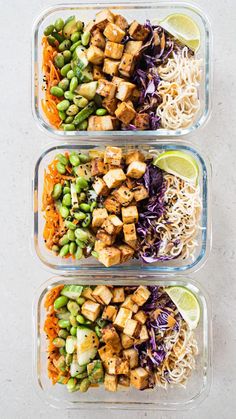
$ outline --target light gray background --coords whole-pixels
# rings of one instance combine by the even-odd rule
[[[236,176],[236,145],[235,85],[236,63],[236,32],[235,28],[236,2],[232,0],[198,0],[197,4],[202,7],[211,19],[214,36],[214,91],[212,116],[208,124],[194,135],[194,139],[211,158],[213,169],[213,248],[208,263],[198,274],[198,278],[206,287],[211,297],[213,307],[214,369],[214,376],[212,388],[209,398],[196,410],[189,413],[101,412],[69,412],[57,411],[45,405],[35,394],[32,381],[32,301],[35,291],[41,283],[47,280],[51,275],[32,257],[29,241],[31,230],[32,213],[30,204],[31,194],[30,184],[33,162],[50,140],[38,129],[31,114],[30,95],[30,49],[32,21],[40,11],[55,2],[47,0],[10,0],[6,1],[0,0],[0,161],[0,175],[1,181],[0,196],[1,228],[0,273],[1,277],[0,306],[0,419],[13,419],[16,415],[19,419],[44,418],[92,418],[96,413],[96,419],[100,419],[109,414],[111,418],[172,418],[231,419],[235,418],[236,404],[236,362],[236,294],[235,259],[236,238],[235,234],[236,220],[235,192]]]

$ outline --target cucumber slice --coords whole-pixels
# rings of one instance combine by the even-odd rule
[[[87,67],[83,70],[82,70],[78,67],[77,66],[74,70],[74,72],[77,77],[79,81],[79,83],[87,83],[93,81],[93,77],[91,69]]]
[[[76,300],[81,294],[83,290],[83,286],[77,285],[65,285],[61,292],[61,295],[63,295],[71,299]]]
[[[86,366],[80,366],[77,361],[73,361],[71,364],[70,369],[70,374],[73,378],[74,377],[79,374],[84,372],[85,370],[86,372]]]
[[[87,58],[85,49],[83,46],[79,45],[74,52],[73,57],[74,64],[76,64],[78,68],[82,70],[86,68],[88,66],[89,62]]]
[[[77,328],[77,356],[78,364],[81,366],[88,364],[89,362],[95,358],[99,345],[99,340],[95,332],[92,330],[81,326]]]
[[[97,86],[98,82],[96,81],[92,81],[92,82],[80,84],[75,90],[76,93],[83,96],[84,97],[89,101],[93,99],[96,93]]]
[[[66,352],[69,354],[73,354],[76,348],[76,345],[77,341],[75,336],[68,336],[66,339]]]
[[[66,21],[66,22],[63,29],[63,34],[65,38],[69,39],[71,35],[77,28],[77,24],[75,16],[70,16]]]

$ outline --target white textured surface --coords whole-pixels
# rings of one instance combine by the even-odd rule
[[[0,85],[1,177],[0,209],[1,213],[1,241],[0,264],[1,286],[0,345],[0,419],[11,419],[16,416],[20,419],[41,418],[45,419],[78,418],[92,418],[95,412],[69,412],[57,411],[46,406],[37,396],[33,388],[31,352],[32,346],[32,301],[35,289],[50,276],[32,257],[29,240],[31,233],[31,188],[32,162],[49,141],[36,125],[31,114],[30,97],[30,45],[32,20],[42,9],[55,2],[44,1],[12,0],[7,2],[0,0],[0,56]],[[211,297],[213,308],[213,322],[214,354],[213,361],[214,375],[212,389],[209,397],[197,410],[190,413],[180,413],[108,412],[111,418],[145,417],[169,418],[234,419],[236,409],[236,364],[235,360],[236,346],[236,299],[235,258],[236,239],[235,235],[236,219],[235,214],[236,210],[235,199],[236,172],[235,167],[236,145],[235,82],[236,54],[235,43],[235,24],[236,4],[235,0],[211,0],[207,2],[200,0],[196,3],[202,7],[211,19],[214,33],[214,92],[212,117],[206,127],[195,134],[194,139],[210,156],[213,168],[213,248],[208,263],[198,274],[198,279],[205,285]],[[104,412],[96,412],[96,419],[104,418]]]

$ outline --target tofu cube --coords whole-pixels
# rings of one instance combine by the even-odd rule
[[[98,64],[96,65],[102,64],[102,63],[104,59],[104,55],[103,51],[99,48],[93,45],[91,45],[86,51],[88,61],[94,64]]]
[[[111,58],[117,60],[119,60],[122,56],[124,48],[124,45],[109,41],[106,42],[105,50],[104,55],[105,53],[105,57]]]
[[[150,339],[149,338],[149,337],[147,329],[145,325],[142,325],[139,337],[135,342],[136,344],[140,344]]]
[[[107,267],[109,267],[120,263],[121,255],[121,254],[120,250],[114,247],[110,246],[103,249],[99,252],[98,261]]]
[[[125,183],[128,188],[133,190],[136,186],[136,181],[130,178],[127,178]]]
[[[137,129],[142,130],[148,130],[150,127],[150,119],[148,114],[146,113],[137,113],[134,120],[134,125],[135,125]]]
[[[110,302],[113,296],[112,292],[110,290],[107,286],[103,285],[97,285],[92,294],[98,303],[105,305],[109,305]]]
[[[116,392],[117,390],[118,379],[117,375],[112,375],[105,373],[104,384],[105,391],[106,390],[112,392]]]
[[[107,246],[108,246],[112,245],[115,241],[115,236],[110,235],[105,231],[102,229],[97,230],[96,239],[102,242]]]
[[[94,65],[93,68],[93,79],[94,81],[98,81],[99,79],[103,79],[104,77],[104,73],[102,72],[102,68],[98,66]]]
[[[134,302],[139,306],[141,306],[145,304],[151,294],[147,287],[142,285],[140,285],[132,295],[131,297]]]
[[[140,310],[133,316],[134,318],[134,319],[138,321],[143,325],[146,323],[147,317],[147,316],[144,311]]]
[[[118,147],[107,146],[105,150],[104,156],[104,160],[105,164],[111,164],[115,166],[120,166],[122,158],[122,149]]]
[[[96,302],[96,301],[92,295],[93,290],[89,287],[85,287],[87,288],[84,288],[82,293],[81,296],[88,300],[92,300],[92,301]]]
[[[103,9],[105,10],[102,10],[96,14],[96,18],[95,21],[96,25],[99,29],[104,30],[106,26],[109,22],[114,22],[114,16],[112,12],[108,9]]]
[[[125,299],[124,288],[122,287],[117,287],[113,288],[112,292],[113,296],[112,301],[114,303],[122,303]]]
[[[92,131],[109,131],[114,130],[117,124],[115,122],[113,117],[109,115],[104,115],[106,116],[90,116],[87,130]]]
[[[142,367],[138,367],[138,368],[131,370],[130,378],[130,382],[132,386],[140,390],[144,389],[144,388],[148,387],[148,381],[149,375],[147,371],[143,368]]]
[[[126,241],[126,242],[132,249],[137,250],[138,246],[138,240],[134,240],[132,241]]]
[[[114,326],[115,326],[119,329],[123,330],[125,326],[127,321],[132,318],[132,311],[126,308],[122,307],[121,307],[118,312],[118,313],[114,322]]]
[[[114,76],[118,74],[119,61],[116,61],[111,59],[105,58],[104,61],[103,68],[103,72],[110,75],[110,76]]]
[[[143,42],[141,41],[137,41],[129,40],[125,45],[125,52],[130,54],[134,55],[134,56],[139,54],[141,47],[142,49]]]
[[[112,321],[112,322],[114,321],[117,314],[118,309],[115,306],[109,305],[105,307],[102,314],[102,319]]]
[[[105,345],[98,349],[98,351],[99,355],[102,361],[104,362],[115,356],[116,356],[116,352],[114,351],[113,347],[112,347],[108,345]]]
[[[123,333],[121,335],[121,342],[122,346],[124,349],[128,349],[132,347],[133,347],[135,341],[134,340],[134,339],[128,336]]]
[[[113,348],[113,349],[116,354],[120,352],[122,348],[121,349],[121,344],[119,335],[114,327],[113,326],[111,327],[107,327],[103,329],[102,330],[102,337],[104,342],[108,345]]]
[[[135,198],[136,202],[138,202],[144,199],[148,198],[149,194],[147,189],[142,185],[140,185],[136,187],[135,188],[133,192],[134,194],[134,200]]]
[[[123,102],[119,104],[115,112],[116,117],[126,125],[130,123],[134,118],[136,114],[136,112],[133,107],[132,107],[125,102]]]
[[[90,20],[84,27],[84,32],[90,32],[91,34],[97,29],[96,24],[94,20]]]
[[[121,204],[117,201],[115,197],[111,196],[108,196],[104,202],[104,205],[108,212],[110,213],[119,214],[121,210]]]
[[[116,98],[122,101],[126,101],[131,95],[135,87],[136,86],[132,83],[124,81],[123,81],[121,82],[120,82],[117,88]]]
[[[129,319],[126,323],[124,330],[123,329],[124,334],[128,335],[130,337],[136,338],[138,337],[141,330],[142,324],[138,322],[139,321],[133,319]]]
[[[103,33],[108,40],[112,42],[120,43],[125,35],[125,31],[124,31],[118,26],[113,23],[108,23]]]
[[[110,99],[109,97],[105,98],[104,98],[102,102],[102,106],[107,110],[110,115],[115,115],[115,111],[117,107],[118,100],[115,98]]]
[[[125,52],[122,57],[120,62],[119,69],[120,74],[121,74],[126,77],[130,77],[133,73],[135,64],[135,57],[131,54]]]
[[[92,227],[100,227],[108,216],[108,213],[106,209],[104,208],[96,208],[93,210]]]
[[[118,358],[116,362],[116,374],[119,375],[128,375],[130,371],[129,360],[125,359],[121,360],[123,359]]]
[[[130,163],[127,169],[127,176],[131,177],[132,178],[138,179],[143,176],[146,170],[146,164],[147,163],[138,161],[134,161]]]
[[[118,87],[122,81],[123,83],[124,81],[124,79],[120,77],[114,76],[112,79],[112,83],[116,85],[117,89]]]
[[[115,97],[116,91],[117,88],[115,84],[104,79],[100,79],[99,81],[98,79],[98,86],[96,92],[98,94],[104,97],[108,97],[111,99]]]
[[[132,258],[134,254],[134,250],[129,246],[125,244],[124,244],[117,246],[120,251],[121,251],[121,263],[125,263],[126,262]]]
[[[137,239],[135,224],[133,223],[129,224],[124,224],[123,227],[124,236],[125,242],[134,241]]]
[[[116,375],[117,358],[118,357],[114,357],[107,359],[104,364],[105,369],[108,374]]]
[[[107,246],[106,245],[106,244],[100,240],[95,240],[94,251],[98,253]]]
[[[120,28],[125,31],[128,27],[129,25],[127,21],[122,15],[118,14],[114,16],[114,21],[115,25],[116,25]]]
[[[108,195],[109,191],[106,184],[103,179],[100,178],[96,178],[93,184],[93,188],[95,191],[97,195],[105,196]]]
[[[118,386],[126,388],[130,386],[130,378],[126,375],[119,375],[118,380]]]
[[[138,22],[134,20],[130,26],[128,30],[129,33],[132,38],[137,41],[145,41],[150,32],[148,28],[144,27],[145,26],[138,23]]]
[[[133,302],[132,297],[131,299],[131,295],[128,295],[125,299],[125,300],[122,305],[121,307],[123,307],[131,311],[133,312],[131,313],[137,313],[137,312],[139,308],[137,304]]]
[[[82,306],[81,311],[82,315],[88,319],[89,320],[93,322],[96,320],[99,315],[101,308],[100,304],[97,303],[89,300],[87,300]]]
[[[102,225],[102,229],[109,235],[115,235],[115,228],[111,221],[107,218]]]
[[[98,158],[94,158],[91,163],[91,175],[94,176],[100,176],[105,174],[105,166],[104,162],[102,158],[96,157]]]
[[[90,41],[90,45],[96,46],[102,50],[106,49],[105,48],[106,43],[105,38],[101,31],[98,29],[97,29],[93,31]]]
[[[126,165],[128,165],[133,162],[137,161],[144,162],[144,156],[139,150],[135,149],[136,150],[132,150],[128,152],[127,152],[125,157]]]
[[[123,355],[125,359],[127,359],[129,361],[129,365],[130,369],[132,369],[138,367],[138,351],[136,349],[132,348],[133,349],[127,349],[123,351]]]
[[[113,192],[113,195],[122,206],[128,206],[131,202],[133,200],[134,196],[133,192],[127,187],[123,185],[121,187]]]
[[[124,224],[128,224],[137,223],[138,221],[138,211],[136,206],[129,206],[127,207],[122,207],[121,212],[122,210],[122,219]]]
[[[114,228],[114,233],[115,235],[119,234],[122,230],[123,224],[119,217],[118,217],[114,214],[112,214],[108,216],[108,220],[113,224]]]
[[[126,176],[124,172],[121,168],[116,168],[118,169],[113,169],[109,170],[105,176],[103,176],[103,180],[104,180],[106,184],[109,189],[118,187],[122,182],[126,180]]]

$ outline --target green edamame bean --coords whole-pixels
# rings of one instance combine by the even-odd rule
[[[51,35],[54,29],[54,25],[50,24],[52,25],[47,26],[44,31],[44,35],[47,36]]]
[[[70,334],[73,336],[76,336],[77,332],[77,327],[73,326],[72,326],[70,330]]]
[[[80,209],[84,212],[90,212],[90,205],[86,203],[81,203],[79,206]]]
[[[66,193],[70,193],[70,188],[66,186],[63,188],[63,195],[68,194]]]
[[[62,79],[58,84],[58,87],[62,89],[63,91],[63,92],[67,90],[69,86],[69,80],[66,78]]]
[[[88,121],[86,120],[82,121],[77,127],[79,130],[83,131],[87,130],[88,125]]]
[[[75,75],[73,70],[69,70],[67,74],[67,77],[70,81]],[[74,93],[73,96],[71,100],[73,100],[74,96]],[[70,93],[72,93],[71,91]]]
[[[76,225],[72,222],[67,220],[65,222],[66,227],[73,231],[76,229]]]
[[[76,320],[76,316],[71,315],[70,318],[70,322],[72,326],[77,327],[78,326],[78,322]]]
[[[67,366],[68,364],[68,366],[72,363],[73,359],[73,355],[71,354],[66,354],[65,361]]]
[[[72,101],[74,96],[74,94],[72,92],[68,91],[67,90],[64,94],[65,99]]]
[[[60,210],[60,213],[63,218],[67,218],[69,214],[69,209],[67,207],[63,206],[61,206],[59,212]]]
[[[86,247],[86,243],[78,239],[75,240],[77,245],[82,249]]]
[[[72,55],[70,51],[69,50],[65,50],[64,52],[63,50],[63,54],[65,63],[69,63],[71,59],[71,55]]]
[[[47,38],[49,45],[53,46],[54,48],[56,46],[57,42],[56,38],[54,36],[50,35],[47,37]]]
[[[73,116],[77,114],[79,110],[78,105],[77,107],[74,103],[73,105],[70,105],[66,112],[68,114],[66,115]]]
[[[63,77],[67,77],[66,76],[68,72],[71,68],[71,64],[69,63],[65,65],[61,68],[61,74]]]
[[[61,338],[55,338],[53,341],[53,345],[58,348],[61,348],[65,346],[65,340]]]
[[[62,246],[63,246],[69,243],[69,239],[67,235],[64,235],[59,241],[59,245]]]
[[[91,221],[91,214],[86,214],[86,217],[82,223],[82,227],[86,228],[87,227],[90,225]]]
[[[81,324],[84,324],[85,322],[85,318],[80,314],[79,313],[76,317],[77,322]]]
[[[66,170],[65,166],[61,163],[59,161],[56,166],[57,170],[60,174],[65,174]]]
[[[72,34],[70,40],[71,38],[72,43],[73,43],[77,42],[80,38],[81,37],[81,33],[77,31]]]
[[[83,303],[86,301],[85,298],[81,297],[78,297],[77,300],[76,300],[79,305],[85,304]]]
[[[82,44],[83,46],[87,46],[89,44],[90,38],[90,32],[84,32],[81,37]]]
[[[88,187],[88,183],[86,179],[83,177],[81,176],[76,179],[76,184],[79,185],[81,189],[87,189]]]
[[[65,100],[67,99],[63,100],[57,104],[57,109],[60,111],[65,111],[69,108],[70,104],[69,100]]]
[[[62,307],[66,306],[68,302],[68,297],[64,296],[59,296],[54,302],[54,308],[55,310],[59,310]]]
[[[71,123],[72,124],[63,124],[63,127],[64,131],[75,131],[75,125]]]
[[[58,18],[55,22],[54,26],[55,26],[56,31],[58,32],[62,30],[64,26],[64,20],[62,18]]]
[[[58,48],[60,52],[61,51],[62,52],[70,48],[71,44],[71,41],[68,39],[65,40],[61,43],[60,44]]]
[[[70,182],[68,180],[64,180],[64,186],[66,187],[70,187]]]
[[[60,329],[59,333],[58,331],[58,336],[61,338],[66,339],[69,334],[68,331],[67,331],[64,329]]]
[[[90,380],[88,378],[84,378],[80,384],[79,390],[82,392],[87,392],[88,388],[89,390],[90,384]]]
[[[59,199],[62,193],[62,185],[60,183],[56,183],[58,184],[55,184],[53,189],[52,196],[53,198],[57,200],[58,199]]]
[[[79,306],[75,301],[69,300],[67,304],[67,307],[71,314],[72,314],[75,318],[80,310],[80,307]]]
[[[81,187],[80,189],[79,185],[75,185],[75,190],[77,194],[80,194],[81,192]]]
[[[67,388],[68,392],[73,392],[76,386],[77,382],[75,378],[70,378],[67,383]]]
[[[50,89],[50,93],[54,96],[58,97],[62,97],[64,94],[64,93],[63,89],[59,86],[52,86]]]
[[[67,244],[63,246],[60,251],[59,255],[60,257],[64,257],[68,254],[69,250],[69,244]]]
[[[82,372],[76,375],[77,380],[78,379],[82,379],[88,377],[88,375],[87,371],[83,371],[85,372]]]
[[[93,211],[97,206],[97,203],[98,202],[94,201],[90,204],[90,208],[91,214]]]
[[[99,327],[100,326],[95,326],[95,331],[98,337],[100,338],[102,336],[101,331]]]
[[[56,155],[57,160],[64,165],[67,165],[68,164],[68,160],[66,156],[60,153]]]
[[[66,351],[64,347],[60,347],[62,348],[59,348],[59,351],[60,355],[66,356]]]
[[[61,328],[66,329],[64,328],[70,327],[70,322],[69,320],[61,319],[58,321],[58,326]]]
[[[73,153],[71,154],[70,154],[69,158],[70,162],[74,167],[79,165],[80,164],[80,160],[77,154]],[[73,106],[77,106],[75,105],[70,105]]]
[[[75,103],[78,107],[83,108],[86,106],[87,106],[88,102],[88,100],[82,96],[80,95],[75,95],[73,99],[74,105]]]
[[[60,53],[59,53],[55,56],[54,61],[55,65],[59,68],[61,69],[64,65],[64,56]]]
[[[66,113],[63,111],[59,111],[58,113],[61,120],[64,121],[66,118]]]
[[[51,250],[56,253],[58,253],[60,249],[57,245],[53,245]]]
[[[76,253],[77,247],[76,243],[73,241],[70,243],[69,249],[69,253],[72,255]],[[72,233],[73,233],[71,230],[69,231]]]
[[[70,48],[71,53],[73,53],[80,44],[81,46],[81,40],[76,41],[78,42],[73,43],[71,47]]]
[[[69,89],[71,92],[75,92],[74,91],[78,85],[78,80],[76,76],[72,77],[72,78],[70,82],[70,87]]]
[[[78,246],[75,254],[75,258],[76,260],[80,260],[82,258],[83,254],[83,252],[81,248],[79,247]]]
[[[73,121],[73,117],[71,116],[67,116],[65,120],[65,124],[71,124]]]
[[[83,212],[78,212],[74,213],[74,218],[79,221],[82,220],[84,220],[86,216]]]
[[[100,108],[96,110],[96,115],[101,116],[103,116],[107,114],[107,110],[103,108]]]
[[[82,21],[79,21],[78,19],[76,26],[77,24],[77,30],[81,32],[83,30],[83,26],[84,26]]]
[[[82,202],[86,200],[86,194],[83,192],[81,192],[79,196],[79,202]]]
[[[66,194],[63,196],[62,205],[67,206],[65,207],[70,207],[71,205],[71,196],[68,192],[68,194]]]
[[[83,162],[83,164],[89,162],[91,160],[89,156],[85,154],[81,153],[80,155],[79,153],[79,157],[82,164]],[[84,120],[83,122],[85,122]]]

